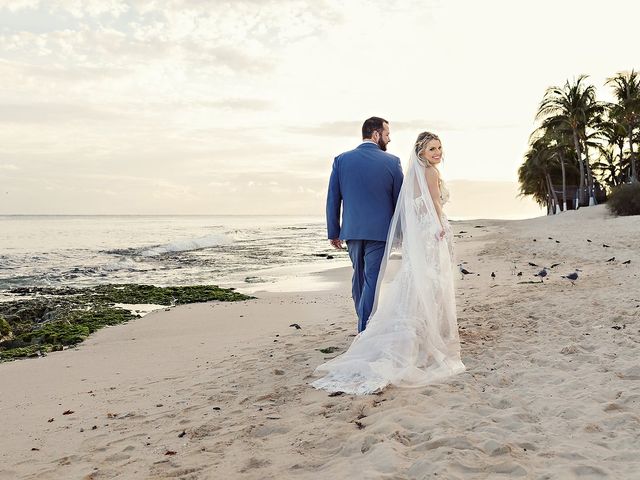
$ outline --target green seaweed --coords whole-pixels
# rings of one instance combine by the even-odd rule
[[[136,284],[109,284],[86,288],[77,288],[67,287],[58,289],[50,287],[25,287],[10,289],[9,293],[20,295],[47,295],[59,297],[66,299],[78,298],[88,303],[94,303],[98,301],[113,303],[140,304],[175,305],[211,301],[238,301],[255,298],[237,292],[232,289],[221,288],[216,285],[204,285],[160,287],[152,285]]]
[[[12,328],[4,317],[0,316],[0,338],[7,337],[11,335],[12,333]]]
[[[91,334],[103,327],[124,323],[141,316],[113,304],[142,304],[175,305],[211,301],[232,301],[245,300],[255,298],[241,294],[230,289],[224,289],[214,285],[202,285],[175,287],[158,287],[150,285],[124,284],[114,284],[80,289],[66,287],[62,289],[30,287],[9,290],[16,295],[27,295],[35,297],[0,303],[0,356],[0,361],[37,356],[79,344]]]
[[[94,290],[94,295],[108,302],[118,303],[174,305],[203,302],[214,300],[223,301],[237,301],[253,298],[228,289],[224,289],[214,285],[203,285],[172,287],[158,287],[151,285],[124,284],[98,286]]]
[[[39,345],[30,345],[32,346],[11,348],[1,351],[0,352],[0,362],[22,358],[39,356],[39,353],[45,353],[47,348]]]

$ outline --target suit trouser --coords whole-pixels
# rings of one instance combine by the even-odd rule
[[[381,263],[384,253],[386,242],[382,241],[364,240],[347,240],[347,246],[350,258],[354,269],[352,283],[352,296],[358,318],[358,332],[365,330],[373,306],[377,281]]]

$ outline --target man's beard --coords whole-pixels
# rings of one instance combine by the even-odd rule
[[[380,137],[377,143],[377,144],[382,151],[386,151],[387,149],[387,143],[385,143],[382,137]]]

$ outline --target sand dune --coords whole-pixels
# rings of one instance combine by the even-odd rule
[[[634,479],[640,471],[640,281],[640,219],[609,217],[602,206],[552,217],[521,221],[478,220],[455,223],[457,257],[475,274],[457,282],[458,315],[466,372],[443,384],[412,390],[389,388],[381,394],[363,397],[329,395],[308,387],[314,367],[347,347],[357,326],[349,295],[349,267],[321,273],[340,284],[327,290],[298,293],[258,293],[259,300],[230,304],[200,304],[151,313],[138,321],[100,331],[76,350],[51,353],[47,358],[0,364],[2,431],[0,442],[0,479],[145,479],[149,478],[214,479],[479,479],[512,478],[555,479],[588,478]],[[559,263],[544,282],[533,276],[541,267]],[[560,277],[580,268],[576,285]],[[337,347],[332,354],[319,351],[329,347]]]

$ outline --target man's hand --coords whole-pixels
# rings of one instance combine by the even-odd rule
[[[340,250],[344,249],[343,243],[342,240],[338,239],[332,239],[328,241],[330,242],[330,243],[335,249]]]

